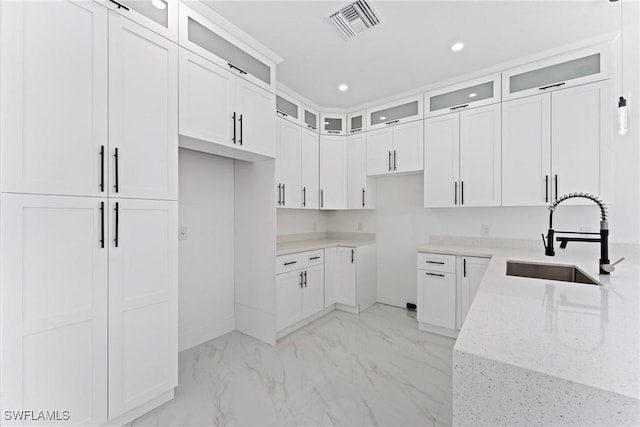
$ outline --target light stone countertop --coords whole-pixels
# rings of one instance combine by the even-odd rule
[[[640,397],[639,290],[640,286],[640,270],[637,255],[626,253],[624,249],[610,245],[610,258],[612,262],[623,256],[627,257],[610,276],[598,274],[599,245],[591,245],[587,250],[575,244],[562,251],[556,246],[556,257],[545,256],[541,241],[539,249],[495,248],[434,244],[422,246],[417,251],[468,256],[492,257],[453,350],[522,369],[545,375],[636,400]],[[508,260],[536,262],[550,264],[575,265],[603,285],[598,286],[549,280],[506,276],[506,264]]]
[[[287,242],[279,242],[276,246],[276,256],[292,254],[293,253],[308,251],[338,246],[345,247],[358,247],[373,244],[375,244],[375,240],[371,240],[336,238],[327,237],[327,238]]]

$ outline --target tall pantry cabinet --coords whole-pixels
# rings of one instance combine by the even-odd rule
[[[0,336],[1,410],[69,410],[69,424],[99,425],[163,395],[171,394],[177,380],[177,45],[95,2],[58,1],[54,2],[2,2],[0,33]]]

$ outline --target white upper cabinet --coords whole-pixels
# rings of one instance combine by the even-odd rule
[[[3,192],[10,192],[94,196],[105,195],[107,187],[108,81],[107,72],[108,50],[108,11],[97,3],[89,2],[57,1],[53,2],[2,2],[0,20],[0,187]]]
[[[319,205],[319,135],[312,130],[302,129],[300,143],[300,167],[301,207],[309,209],[318,209]]]
[[[236,79],[236,122],[235,124],[237,135],[236,145],[242,149],[269,157],[275,156],[275,142],[276,120],[273,114],[275,106],[275,95],[260,88],[249,82],[240,79]]]
[[[460,117],[459,113],[455,113],[426,119],[424,125],[425,129],[424,166],[424,207],[453,207],[458,205],[460,148],[459,144],[460,132]]]
[[[263,54],[238,38],[223,28],[187,6],[181,2],[180,6],[179,29],[179,44],[241,77],[271,92],[275,92],[275,63]]]
[[[367,159],[367,172],[368,176],[407,172],[414,172],[423,170],[423,122],[418,121],[368,132],[366,153]]]
[[[178,200],[178,47],[172,42],[145,28],[110,11],[109,30],[109,121],[110,195],[115,197]]]
[[[302,105],[302,117],[301,115],[302,122],[302,126],[308,129],[312,130],[317,133],[319,132],[319,113],[311,108]]]
[[[294,123],[299,124],[301,120],[300,114],[301,108],[300,104],[292,99],[290,99],[284,95],[280,94],[276,94],[276,115]]]
[[[376,194],[375,179],[367,177],[366,168],[366,133],[350,135],[347,139],[347,209],[371,209],[375,208]]]
[[[503,72],[502,77],[503,99],[506,100],[574,86],[609,78],[610,74],[610,55],[608,46],[602,44],[556,56],[540,61],[515,68]]]
[[[276,202],[278,208],[285,207],[298,208],[300,205],[299,193],[298,191],[300,179],[300,142],[302,129],[298,126],[281,119],[277,119],[277,130],[276,172],[277,192]]]
[[[366,111],[358,111],[360,112],[349,113],[347,116],[347,134],[351,135],[355,133],[363,132],[367,130],[367,121],[366,119],[367,115]]]
[[[321,127],[320,133],[324,135],[346,135],[346,114],[341,114],[321,113]]]
[[[425,94],[425,117],[430,117],[434,116],[495,103],[500,102],[500,75],[498,74],[469,81],[453,86],[433,91]]]
[[[423,97],[420,95],[396,101],[372,108],[367,110],[368,129],[371,130],[406,122],[423,119]]]
[[[347,138],[343,136],[320,136],[320,209],[345,209],[347,205],[347,163],[346,148]]]
[[[178,41],[178,0],[95,0],[112,10],[165,37],[177,43]]]

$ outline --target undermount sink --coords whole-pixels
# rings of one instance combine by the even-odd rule
[[[506,275],[511,276],[515,276],[549,280],[553,280],[594,285],[601,285],[599,283],[583,272],[574,266],[542,264],[512,261],[507,261]]]

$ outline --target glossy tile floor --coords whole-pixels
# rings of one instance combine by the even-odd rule
[[[181,353],[179,383],[174,400],[134,421],[130,426],[200,426],[223,425],[250,426],[280,425],[319,426],[339,425],[350,426],[394,426],[403,425],[438,426],[451,424],[451,377],[453,340],[418,331],[414,313],[390,306],[377,304],[359,315],[335,311],[280,340],[274,348],[240,333],[233,332]]]

